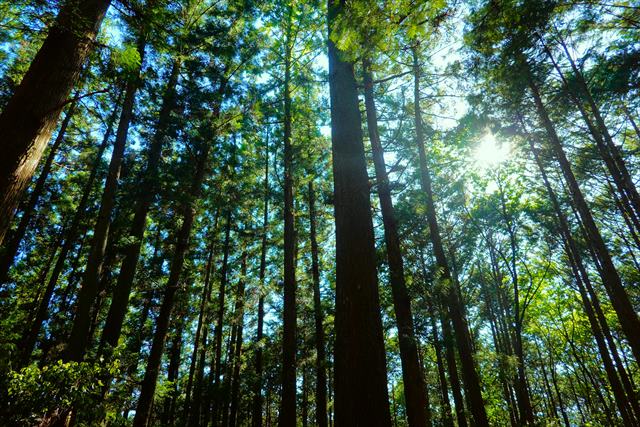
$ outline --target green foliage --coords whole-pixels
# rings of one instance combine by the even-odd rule
[[[109,365],[99,362],[95,363],[85,362],[59,362],[40,367],[34,364],[28,366],[17,372],[10,372],[7,384],[8,410],[10,414],[8,422],[23,424],[34,424],[45,415],[50,415],[52,410],[62,414],[71,409],[77,410],[79,425],[91,425],[91,420],[99,419],[105,415],[103,405],[96,405],[100,400],[105,384],[100,379],[114,374],[118,365],[117,360]]]

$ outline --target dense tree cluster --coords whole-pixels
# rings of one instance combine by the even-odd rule
[[[640,4],[636,1],[483,0],[461,1],[272,0],[0,0],[0,425],[76,426],[411,426],[640,426],[640,194],[637,189],[640,141]]]

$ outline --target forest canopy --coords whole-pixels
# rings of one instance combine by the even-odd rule
[[[640,426],[640,70],[640,2],[633,0],[385,0],[0,0],[0,425],[23,426],[353,427]]]

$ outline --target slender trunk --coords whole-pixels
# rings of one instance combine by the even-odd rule
[[[557,217],[561,235],[564,242],[570,266],[574,274],[575,279],[599,352],[621,416],[627,425],[634,424],[633,419],[634,415],[631,409],[634,394],[626,395],[624,388],[619,378],[607,348],[599,320],[596,316],[593,304],[589,297],[585,284],[589,283],[588,287],[592,289],[587,271],[582,261],[578,247],[571,234],[567,220],[561,209],[559,202],[549,181],[544,167],[533,141],[529,138],[529,144],[540,172],[543,182],[553,206]]]
[[[622,329],[630,345],[636,360],[640,360],[640,321],[625,290],[606,245],[595,222],[572,170],[554,126],[543,103],[538,88],[529,74],[529,86],[532,93],[538,114],[548,135],[548,140],[559,163],[573,201],[582,221],[590,243],[601,266],[599,270],[603,283],[618,317]]]
[[[295,427],[296,423],[296,288],[295,265],[295,234],[293,190],[293,155],[291,143],[292,125],[291,100],[290,86],[291,82],[292,54],[293,44],[292,33],[294,6],[290,4],[288,8],[285,32],[285,67],[283,95],[284,99],[284,110],[283,115],[284,127],[283,132],[284,148],[284,284],[282,362],[282,391],[279,423],[280,427]]]
[[[242,276],[238,285],[236,300],[236,305],[235,320],[237,323],[237,327],[231,379],[232,380],[231,391],[231,402],[229,412],[229,427],[236,427],[238,415],[239,407],[240,375],[242,346],[243,342],[244,310],[244,306],[246,271],[246,259],[247,255],[245,251],[242,256],[241,267],[241,272]]]
[[[549,416],[559,420],[560,418],[558,414],[553,392],[550,385],[547,369],[545,368],[546,362],[541,353],[539,345],[536,342],[536,348],[542,375],[543,382],[548,401],[548,411]]]
[[[627,106],[623,104],[622,107],[626,117],[631,125],[635,133],[637,138],[640,139],[640,128],[633,117]]]
[[[161,420],[163,426],[173,426],[175,419],[176,400],[178,395],[177,382],[179,372],[181,348],[182,348],[182,322],[180,322],[176,329],[171,345],[168,369],[167,370],[167,380],[173,383],[172,388],[165,399]]]
[[[15,231],[11,234],[6,246],[0,257],[0,286],[8,280],[8,276],[9,270],[13,264],[22,240],[23,240],[39,200],[44,192],[46,182],[49,176],[56,156],[61,145],[65,138],[65,134],[75,110],[76,101],[69,106],[61,125],[56,138],[50,148],[48,155],[32,191],[24,207],[18,226]]]
[[[619,150],[610,134],[599,108],[594,99],[581,71],[575,63],[562,37],[560,37],[560,44],[564,51],[573,71],[579,86],[595,120],[598,129],[605,143],[600,143],[596,141],[601,155],[609,168],[616,185],[620,189],[622,198],[630,206],[630,210],[634,219],[634,224],[638,227],[637,231],[640,231],[640,195],[628,170]]]
[[[256,339],[255,362],[255,367],[256,377],[254,387],[254,397],[252,407],[252,427],[262,427],[262,411],[263,359],[262,343],[263,337],[264,316],[266,256],[267,246],[268,218],[268,204],[270,192],[269,181],[269,144],[267,139],[265,146],[265,163],[264,196],[263,221],[259,276],[259,290],[258,313]]]
[[[114,123],[117,117],[118,106],[122,97],[122,92],[121,92],[110,116],[107,121],[107,127],[101,143],[98,148],[94,162],[91,168],[91,171],[84,186],[82,196],[75,211],[71,224],[66,231],[63,244],[59,253],[42,297],[40,300],[37,311],[28,333],[22,339],[20,346],[23,362],[27,363],[32,353],[43,323],[47,320],[49,305],[60,275],[61,274],[68,256],[76,242],[78,232],[82,221],[86,213],[87,207],[92,190],[100,168],[99,167],[102,160],[102,156],[109,142],[112,132]]]
[[[440,389],[440,401],[442,409],[442,418],[441,422],[444,427],[453,427],[453,420],[451,412],[451,407],[443,357],[442,352],[442,342],[439,338],[435,314],[432,308],[430,315],[432,337],[433,345],[436,355],[436,359],[438,374]]]
[[[555,68],[572,100],[577,107],[595,142],[599,152],[614,182],[620,198],[620,209],[623,216],[630,221],[629,228],[637,243],[637,234],[640,230],[640,198],[623,161],[613,141],[585,82],[580,71],[571,57],[565,44],[560,42],[568,58],[579,86],[591,109],[596,121],[595,126],[583,102],[582,97],[574,92],[561,69],[543,40],[539,37],[544,46],[545,53]]]
[[[454,401],[456,417],[459,427],[465,427],[468,425],[464,406],[464,399],[462,393],[460,381],[458,375],[458,371],[454,347],[453,343],[454,339],[446,309],[444,309],[441,319],[441,325],[443,333],[443,338],[445,347],[447,367]]]
[[[109,233],[112,212],[115,204],[116,193],[126,146],[129,127],[133,116],[133,112],[137,90],[140,84],[141,64],[128,81],[108,173],[101,200],[100,208],[95,225],[92,243],[76,305],[76,311],[72,329],[64,356],[65,360],[82,361],[90,340],[89,331],[91,325],[90,314],[98,292],[98,283],[102,270]],[[138,41],[138,52],[141,58],[140,65],[144,56],[145,41],[142,36]]]
[[[149,329],[146,324],[150,314],[153,297],[153,291],[148,291],[143,303],[141,313],[137,322],[138,327],[128,347],[130,354],[137,355],[128,367],[126,372],[127,378],[138,379],[138,368],[140,360],[140,351],[145,340],[149,337],[150,333]],[[134,405],[129,402],[125,407],[123,413],[124,418],[128,418],[129,412],[134,409]],[[135,387],[135,384],[131,384],[127,387],[127,391],[132,394]],[[104,394],[106,395],[107,391],[105,390]]]
[[[163,352],[172,312],[186,253],[189,248],[189,243],[192,229],[196,214],[196,204],[200,197],[202,190],[202,185],[206,175],[209,155],[209,147],[206,143],[198,154],[196,165],[188,199],[183,206],[183,223],[179,231],[161,308],[156,321],[156,327],[144,377],[142,384],[135,417],[133,423],[133,427],[146,427],[149,421]]]
[[[154,198],[159,190],[157,182],[162,150],[169,136],[170,116],[175,107],[176,101],[176,86],[178,79],[180,67],[180,62],[174,61],[164,93],[156,130],[149,147],[146,169],[143,174],[138,192],[133,221],[130,228],[128,241],[131,242],[124,248],[124,257],[102,333],[100,348],[106,351],[105,345],[112,348],[117,345],[127,310],[130,294],[137,267],[147,221],[147,216]]]
[[[183,411],[183,420],[186,422],[192,419],[199,420],[195,413],[200,411],[190,411],[194,377],[197,385],[195,389],[198,396],[201,391],[201,386],[204,367],[207,342],[208,329],[208,321],[207,316],[211,299],[211,274],[215,245],[214,234],[217,230],[218,214],[218,209],[214,216],[214,223],[210,239],[211,239],[205,269],[205,275],[196,330],[187,383],[185,391],[185,401]]]
[[[317,240],[316,220],[315,195],[313,181],[310,181],[308,185],[308,198],[310,229],[311,253],[312,263],[313,297],[316,357],[315,366],[316,376],[315,393],[316,425],[319,427],[327,427],[327,395],[326,350],[324,327],[324,316],[321,303],[319,263],[319,252]]]
[[[565,427],[569,427],[570,425],[569,419],[565,407],[561,392],[558,385],[557,378],[555,370],[555,364],[551,363],[551,372],[552,380],[556,394],[558,398],[558,402],[559,408],[561,412]]]
[[[383,222],[387,257],[390,273],[390,281],[397,327],[406,409],[409,426],[426,426],[431,424],[431,417],[427,392],[421,365],[418,358],[417,341],[415,334],[410,299],[406,285],[402,254],[395,211],[392,200],[390,186],[385,164],[383,148],[381,144],[378,132],[377,116],[373,91],[373,80],[368,60],[363,60],[363,67],[364,72],[363,79],[368,130],[376,176],[376,181]]]
[[[223,260],[220,272],[220,282],[218,299],[217,304],[218,309],[217,313],[215,330],[214,359],[211,369],[214,375],[213,380],[213,390],[215,402],[214,401],[213,421],[216,425],[218,416],[217,411],[219,404],[218,400],[220,388],[220,378],[222,371],[222,351],[223,327],[225,308],[225,303],[226,289],[228,277],[228,263],[230,247],[231,211],[229,208],[226,213],[225,236],[223,254]],[[208,409],[208,403],[205,408],[205,413]]]
[[[456,341],[460,357],[462,375],[470,411],[477,427],[488,426],[488,420],[483,400],[479,376],[476,370],[473,353],[472,342],[458,289],[453,282],[440,234],[436,213],[429,169],[424,144],[424,133],[420,105],[420,73],[417,48],[414,48],[413,54],[414,64],[414,106],[416,137],[416,143],[419,153],[421,180],[421,187],[427,198],[427,219],[434,253],[437,265],[440,270],[440,284],[444,291],[450,318],[454,327]]]
[[[362,139],[361,118],[358,103],[358,92],[352,64],[341,59],[342,54],[329,36],[328,47],[331,112],[336,250],[335,365],[335,423],[341,426],[389,426],[391,422],[386,373],[386,358],[380,313],[374,237],[365,154]],[[344,0],[328,0],[328,21],[330,33],[344,6]]]
[[[304,365],[302,368],[302,378],[301,415],[302,427],[308,427],[309,416],[308,393],[308,371]]]
[[[111,0],[67,0],[62,7],[44,42],[29,67],[20,84],[0,115],[0,137],[3,154],[0,158],[0,244],[2,244],[9,228],[17,205],[37,166],[47,143],[70,93],[76,83],[85,60],[94,47],[94,41]]]
[[[520,420],[523,425],[535,423],[526,377],[524,353],[522,341],[522,330],[524,318],[524,310],[521,306],[520,301],[520,288],[517,264],[518,254],[518,244],[515,226],[511,216],[508,211],[502,184],[498,181],[498,193],[500,197],[501,213],[506,226],[507,235],[509,236],[511,255],[509,271],[512,279],[514,303],[512,318],[513,318],[511,333],[513,344],[514,353],[518,360],[517,365],[515,383],[515,389],[517,397],[518,410],[520,414]]]

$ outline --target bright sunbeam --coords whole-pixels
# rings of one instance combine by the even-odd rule
[[[510,156],[511,148],[507,142],[498,142],[494,135],[488,131],[482,138],[479,144],[475,149],[473,153],[473,158],[476,164],[482,169],[486,169],[497,166],[507,160]]]

